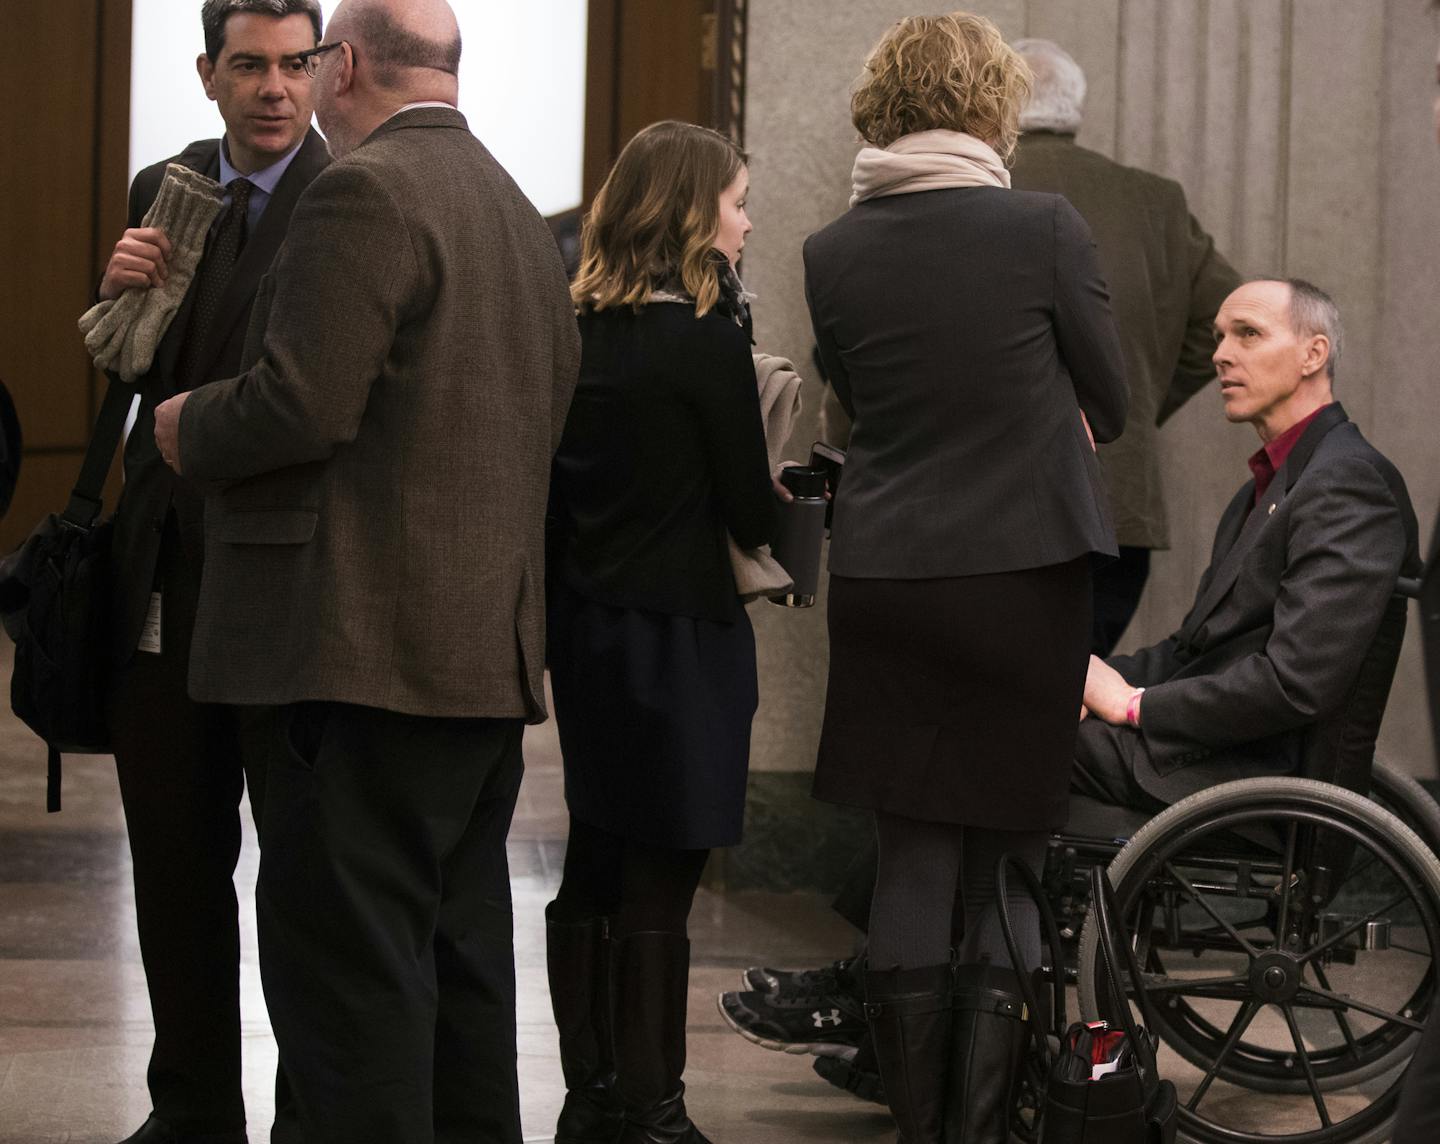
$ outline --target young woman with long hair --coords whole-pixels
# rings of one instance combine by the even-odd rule
[[[704,1144],[683,1103],[689,911],[709,849],[740,841],[751,723],[758,699],[753,635],[728,562],[727,530],[743,548],[767,543],[777,521],[750,345],[748,306],[734,268],[748,232],[746,157],[728,138],[702,127],[667,121],[644,129],[626,146],[599,192],[584,226],[582,262],[573,286],[583,343],[580,379],[553,468],[549,600],[549,656],[571,822],[562,885],[547,911],[548,962],[568,1094],[555,1137],[557,1144]]]

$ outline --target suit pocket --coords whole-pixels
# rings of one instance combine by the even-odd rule
[[[312,539],[317,525],[318,513],[313,510],[296,509],[292,510],[264,510],[232,511],[212,524],[206,523],[217,539],[225,543],[281,545],[306,543]]]

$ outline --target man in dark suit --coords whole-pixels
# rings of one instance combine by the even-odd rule
[[[1075,142],[1082,123],[1086,84],[1083,69],[1058,45],[1048,40],[1026,39],[1013,44],[1035,73],[1034,89],[1019,122],[1023,133],[1010,174],[1015,188],[1065,195],[1091,227],[1119,331],[1132,403],[1122,436],[1097,448],[1121,553],[1118,560],[1095,571],[1092,650],[1103,657],[1112,651],[1137,608],[1149,572],[1151,551],[1170,547],[1157,430],[1194,394],[1213,380],[1211,324],[1221,303],[1241,280],[1190,211],[1180,183],[1112,160]]]
[[[1131,655],[1091,660],[1077,745],[1075,788],[1104,802],[1157,809],[1214,783],[1256,775],[1294,773],[1300,766],[1304,731],[1340,707],[1366,653],[1399,577],[1419,575],[1418,526],[1403,479],[1393,465],[1368,443],[1332,396],[1332,384],[1341,346],[1340,317],[1329,297],[1304,281],[1256,280],[1232,292],[1216,316],[1214,358],[1227,420],[1254,425],[1262,446],[1248,461],[1254,478],[1241,487],[1219,520],[1210,567],[1201,578],[1196,601],[1175,635]]]
[[[148,1074],[153,1114],[126,1144],[155,1144],[172,1141],[241,1144],[246,1140],[241,1081],[237,899],[232,880],[240,845],[239,803],[245,785],[235,710],[189,699],[186,684],[203,555],[202,498],[196,488],[165,466],[154,446],[154,407],[172,395],[236,373],[256,288],[279,249],[300,193],[328,161],[323,140],[311,128],[310,82],[297,55],[320,40],[321,14],[317,0],[208,0],[201,11],[206,49],[196,67],[225,124],[224,138],[203,140],[137,174],[129,198],[129,227],[117,243],[99,287],[101,299],[157,285],[168,275],[170,237],[140,223],[156,196],[168,161],[189,167],[226,185],[226,205],[210,232],[200,267],[146,374],[137,384],[141,398],[136,425],[125,446],[125,483],[115,523],[112,653],[116,668],[108,701],[117,771],[132,852],[138,928],[156,1034]],[[251,803],[258,820],[260,791],[251,781]]]
[[[263,979],[272,1022],[306,1142],[519,1141],[512,926],[505,841],[521,775],[522,724],[543,719],[543,528],[550,466],[578,372],[579,338],[559,253],[545,223],[455,110],[460,43],[454,15],[443,0],[345,0],[333,14],[329,40],[307,55],[318,120],[337,159],[307,190],[253,319],[243,375],[175,397],[156,410],[156,443],[177,471],[215,486],[207,501],[206,560],[190,675],[190,694],[201,701],[270,706],[275,729],[263,820],[257,905]]]

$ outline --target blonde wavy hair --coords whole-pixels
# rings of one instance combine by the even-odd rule
[[[744,168],[748,158],[731,139],[711,129],[676,121],[662,121],[644,128],[627,143],[596,196],[582,227],[582,257],[570,294],[578,308],[600,310],[627,304],[637,311],[662,279],[677,274],[686,292],[695,299],[697,318],[715,306],[720,292],[714,261],[724,257],[711,249],[720,221],[719,197]]]
[[[939,16],[915,16],[901,20],[884,35],[865,61],[864,74],[851,99],[852,122],[866,142],[883,149],[904,135],[936,128],[963,132],[989,143],[1008,164],[1019,136],[1018,121],[1034,82],[1027,63],[1005,42],[997,27],[984,17],[961,11]]]

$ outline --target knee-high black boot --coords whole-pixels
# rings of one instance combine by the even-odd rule
[[[867,1018],[885,1092],[898,1127],[897,1144],[938,1144],[942,1141],[951,1043],[951,966],[947,964],[905,970],[867,971],[865,977]]]
[[[1009,1136],[1011,1116],[1028,1035],[1018,980],[1012,970],[994,967],[987,962],[958,966],[955,972],[953,1037],[950,1064],[949,1098],[945,1118],[947,1144],[1005,1144]]]
[[[690,1120],[685,1108],[683,1074],[686,1057],[685,1035],[690,942],[682,934],[643,930],[614,940],[612,947],[612,982],[616,1083],[624,1112],[624,1124],[618,1144],[710,1144]]]
[[[555,1144],[615,1144],[623,1117],[614,1087],[614,1065],[611,1035],[608,922],[604,917],[573,923],[554,920],[554,902],[547,909],[547,964],[551,1001],[559,1035],[560,1055],[567,1091],[555,1132]]]

